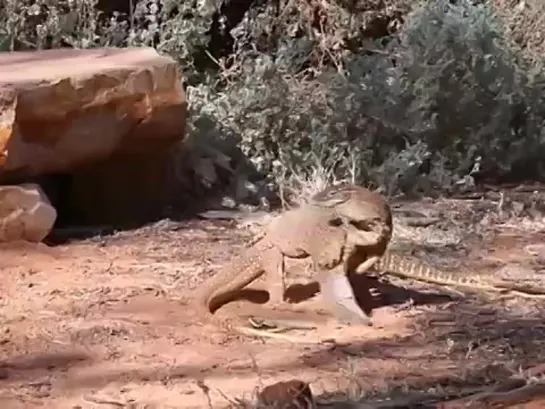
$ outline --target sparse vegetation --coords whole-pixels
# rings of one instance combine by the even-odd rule
[[[100,0],[3,0],[0,4],[0,51],[65,47],[152,46],[178,60],[191,108],[190,135],[184,146],[190,148],[189,166],[206,160],[219,174],[227,168],[235,198],[242,200],[252,194],[262,199],[265,185],[273,188],[284,202],[303,200],[332,180],[347,180],[380,188],[385,194],[452,192],[485,180],[545,179],[545,72],[543,66],[543,6],[536,0],[472,0],[317,0],[268,2],[224,0],[127,0],[127,10],[101,11]],[[178,308],[193,297],[196,275],[201,280],[246,240],[241,229],[230,231],[202,221],[180,227],[162,223],[132,232],[82,242],[61,257],[42,258],[24,253],[25,266],[20,266],[20,253],[5,257],[4,353],[23,356],[36,349],[79,344],[92,347],[93,355],[77,358],[120,367],[111,374],[89,377],[94,390],[106,390],[118,377],[137,385],[124,388],[118,401],[89,395],[83,397],[93,404],[127,406],[152,393],[138,383],[145,381],[174,394],[171,381],[183,386],[183,393],[172,399],[195,399],[197,386],[212,407],[210,389],[194,382],[189,368],[212,367],[211,375],[224,376],[222,366],[239,375],[230,386],[237,390],[254,381],[243,378],[244,342],[232,343],[229,352],[218,354],[208,332],[198,333],[191,308]],[[537,383],[544,369],[521,371],[535,364],[545,349],[542,309],[538,302],[497,299],[487,303],[470,300],[437,308],[420,307],[419,322],[407,315],[378,339],[318,352],[295,346],[262,345],[264,351],[282,355],[281,361],[318,365],[322,379],[341,371],[343,401],[400,398],[409,403],[415,390],[426,391],[413,404],[458,398],[505,382],[513,391]],[[532,271],[544,254],[531,258],[526,243],[539,242],[544,225],[534,215],[543,213],[543,195],[516,192],[504,197],[503,192],[488,199],[436,203],[437,233],[460,231],[465,237],[433,247],[421,228],[411,233],[427,242],[410,249],[431,251],[446,264],[465,260],[470,267],[491,272],[490,259],[503,265],[526,258],[526,268]],[[67,366],[56,375],[49,356],[43,382],[19,375],[9,381],[23,391],[18,397],[72,399],[74,391],[65,392],[53,379],[74,378],[78,388],[87,383],[79,368]],[[10,371],[34,369],[15,360],[2,366],[2,378]],[[490,237],[498,238],[493,256],[481,257]],[[512,273],[512,281],[539,280],[540,273],[527,276],[523,272]],[[209,171],[202,182],[207,189],[220,183]],[[141,304],[135,311],[125,306],[139,295]],[[411,304],[416,292],[398,287]],[[402,224],[396,222],[396,235],[406,232]],[[165,305],[152,298],[151,293],[162,295]],[[262,376],[255,361],[253,367],[260,380]],[[241,402],[228,401],[235,407],[244,407]],[[138,359],[144,368],[132,369]],[[282,362],[282,373],[291,369]],[[337,358],[344,351],[349,358]]]
[[[152,46],[178,60],[185,79],[192,113],[191,136],[195,155],[207,156],[218,150],[234,159],[235,178],[255,178],[234,152],[238,147],[264,179],[286,194],[330,179],[348,179],[382,188],[387,194],[400,191],[413,193],[464,187],[480,178],[503,180],[545,176],[542,170],[545,147],[542,123],[545,119],[544,78],[534,36],[520,37],[520,16],[537,12],[533,22],[541,19],[538,6],[497,1],[491,4],[466,0],[429,2],[404,0],[343,2],[334,0],[297,2],[287,0],[246,4],[219,0],[178,2],[173,0],[140,0],[131,13],[101,13],[97,8],[98,0],[7,0],[0,9],[0,47],[5,50],[35,49],[57,47]]]

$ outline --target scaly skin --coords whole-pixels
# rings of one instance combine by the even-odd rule
[[[543,299],[545,298],[545,288],[529,286],[523,286],[474,275],[467,275],[461,276],[440,270],[420,260],[411,259],[391,252],[386,252],[374,266],[378,270],[391,273],[399,276],[413,278],[418,280],[436,284],[445,285],[473,290],[481,290],[491,292],[507,293],[521,297]]]
[[[321,195],[316,195],[313,202],[299,208],[285,212],[272,221],[267,227],[265,232],[229,269],[226,273],[213,277],[202,286],[197,298],[196,308],[200,314],[213,320],[227,330],[238,329],[214,319],[213,311],[226,302],[238,291],[264,274],[267,274],[272,303],[278,304],[283,302],[284,285],[284,257],[297,258],[311,258],[322,286],[333,275],[341,276],[348,282],[346,276],[359,265],[350,261],[357,253],[372,254],[377,248],[384,252],[390,239],[392,230],[391,224],[392,219],[388,205],[381,196],[361,187],[346,185],[340,188],[334,186]],[[349,310],[356,322],[370,324],[369,319],[363,312],[350,306]],[[356,305],[354,300],[348,300],[346,296],[343,302]],[[342,304],[333,298],[332,305]],[[265,330],[259,335],[270,336]],[[277,338],[286,336],[274,334]],[[333,290],[332,296],[337,297]],[[368,268],[373,264],[368,263]]]

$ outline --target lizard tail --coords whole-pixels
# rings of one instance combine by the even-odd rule
[[[240,326],[232,326],[231,328],[237,332],[249,336],[253,336],[269,338],[278,339],[288,341],[295,344],[320,344],[326,342],[323,340],[314,340],[308,337],[301,338],[279,333],[267,331],[268,330],[260,330],[248,327]],[[291,329],[289,328],[283,328],[286,329]]]
[[[507,293],[527,298],[545,299],[545,288],[519,285],[511,283],[504,282],[468,276],[460,276],[440,270],[420,260],[412,260],[402,256],[388,252],[375,264],[376,268],[399,276],[413,278],[417,280],[436,284],[445,285],[467,289],[473,291],[480,290],[503,293]]]
[[[264,274],[259,255],[256,251],[255,253],[241,257],[231,265],[226,273],[220,273],[215,275],[202,284],[200,289],[196,297],[197,300],[196,305],[198,312],[210,313],[216,310],[229,301],[233,294],[252,282]],[[240,274],[243,270],[249,272],[246,274]]]

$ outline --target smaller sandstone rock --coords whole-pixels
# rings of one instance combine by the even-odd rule
[[[0,242],[5,242],[21,240],[32,242],[40,242],[45,238],[52,228],[58,214],[38,184],[21,184],[21,185],[5,186],[0,186]]]
[[[258,395],[258,408],[266,409],[315,409],[316,405],[309,384],[300,380],[295,379],[288,381],[275,383],[264,388]]]

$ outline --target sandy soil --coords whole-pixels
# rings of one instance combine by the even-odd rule
[[[226,407],[233,398],[250,397],[255,388],[277,381],[298,378],[310,382],[314,394],[324,398],[350,395],[354,398],[378,395],[403,395],[412,390],[458,391],[504,380],[518,371],[537,364],[540,355],[545,356],[544,300],[518,298],[494,300],[481,297],[453,298],[440,287],[396,279],[366,280],[361,286],[376,287],[379,293],[368,302],[373,309],[374,328],[338,327],[319,304],[319,295],[277,311],[268,308],[262,282],[257,282],[236,301],[221,308],[216,314],[243,318],[250,315],[284,317],[306,317],[319,323],[318,330],[291,334],[311,339],[334,338],[336,343],[296,344],[278,340],[229,335],[197,320],[191,308],[193,290],[210,275],[220,273],[251,235],[232,221],[194,220],[179,222],[163,221],[144,228],[52,246],[15,243],[1,246],[0,268],[2,273],[0,297],[0,408],[181,408]],[[416,207],[453,215],[448,209],[459,208],[461,216],[442,221],[448,231],[463,231],[462,243],[441,247],[423,244],[413,245],[423,255],[459,274],[496,274],[518,282],[526,280],[545,285],[545,254],[537,244],[544,242],[545,229],[534,216],[499,215],[489,208],[479,210],[478,201],[459,200],[420,204]],[[290,282],[294,282],[292,298],[306,298],[313,287],[304,263],[291,262]]]

